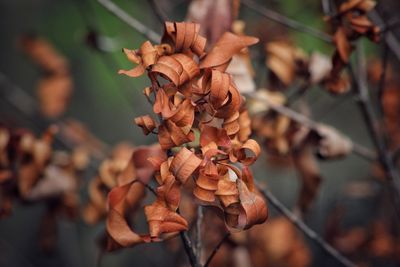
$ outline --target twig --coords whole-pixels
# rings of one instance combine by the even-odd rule
[[[150,29],[145,25],[131,16],[122,9],[117,5],[110,0],[97,0],[99,4],[100,4],[113,14],[118,18],[137,31],[152,42],[158,42],[161,38],[161,36],[157,33]]]
[[[265,188],[263,188],[257,183],[257,188],[262,194],[269,202],[273,206],[282,214],[288,219],[301,231],[311,240],[315,242],[319,246],[328,254],[344,266],[351,267],[357,266],[350,261],[350,260],[345,257],[338,251],[329,244],[322,239],[315,231],[310,228],[284,205],[283,203],[279,201],[271,191]]]
[[[203,218],[203,207],[200,205],[198,205],[197,210],[196,229],[195,249],[196,251],[197,257],[200,261],[201,257],[202,247],[202,242],[201,229]]]
[[[379,26],[380,28],[384,30],[383,38],[385,42],[387,45],[400,61],[400,44],[398,40],[394,34],[387,26],[383,19],[375,9],[373,9],[368,13],[368,17],[374,24]]]
[[[383,43],[382,60],[382,70],[379,81],[377,90],[378,98],[378,106],[381,113],[383,114],[383,106],[382,99],[384,92],[385,88],[386,76],[387,71],[389,54],[388,51],[388,47],[386,43],[384,45]]]
[[[148,189],[154,196],[157,196],[157,192],[156,191],[153,187],[139,179],[135,180],[134,182],[138,181],[136,182],[138,182]]]
[[[284,106],[275,104],[271,102],[268,99],[264,98],[255,100],[262,101],[272,110],[283,115],[288,117],[294,121],[308,128],[313,131],[318,132],[319,123],[318,123],[303,115],[291,109]],[[353,146],[352,147],[352,152],[357,155],[368,160],[372,161],[376,160],[376,154],[363,146],[352,141]]]
[[[184,232],[180,232],[180,236],[186,253],[188,255],[189,261],[192,267],[201,267],[201,265],[199,262],[195,252],[193,248],[192,243],[188,235],[188,232],[186,231],[182,231]]]
[[[332,37],[325,33],[296,21],[289,18],[277,12],[271,10],[263,6],[252,0],[242,0],[241,3],[254,11],[259,14],[267,18],[287,27],[305,33],[309,34],[319,39],[332,44]]]
[[[219,242],[210,254],[206,261],[204,265],[204,267],[208,267],[214,257],[222,245],[230,235],[230,232],[227,232],[224,236]]]
[[[386,144],[385,139],[386,139],[384,131],[379,132],[377,123],[373,109],[370,102],[366,77],[365,64],[363,54],[360,48],[360,42],[357,45],[356,51],[358,70],[357,77],[355,74],[350,63],[348,66],[355,92],[357,95],[357,100],[372,140],[378,152],[378,159],[385,171],[389,182],[391,183],[394,190],[394,206],[397,210],[398,215],[400,215],[400,177],[394,165]]]

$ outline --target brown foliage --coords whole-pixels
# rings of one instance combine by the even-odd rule
[[[69,104],[73,89],[73,82],[69,70],[68,61],[59,53],[55,49],[48,41],[36,36],[23,36],[20,41],[20,45],[23,50],[42,71],[42,76],[37,86],[37,96],[39,101],[40,111],[43,116],[50,118],[57,118],[64,114]]]
[[[266,220],[268,213],[266,204],[253,185],[253,177],[248,167],[256,160],[260,153],[260,148],[256,141],[248,138],[250,131],[250,122],[245,108],[242,107],[243,100],[231,78],[225,71],[233,56],[248,46],[258,42],[256,38],[242,35],[238,36],[228,32],[224,33],[207,54],[204,50],[206,39],[199,35],[199,25],[192,23],[166,22],[164,34],[160,45],[153,45],[146,41],[138,51],[124,50],[130,60],[139,65],[132,70],[119,72],[134,77],[147,73],[153,85],[144,91],[153,106],[153,110],[160,118],[159,125],[147,115],[136,118],[136,123],[143,128],[145,135],[156,130],[161,148],[167,151],[168,159],[161,157],[153,157],[149,159],[156,171],[154,175],[158,184],[155,201],[144,209],[149,227],[149,234],[139,235],[132,231],[125,220],[125,215],[139,199],[138,194],[142,194],[146,181],[139,182],[134,178],[110,191],[108,199],[110,209],[107,220],[107,229],[110,236],[108,249],[114,249],[120,247],[132,246],[140,243],[160,241],[188,228],[188,223],[177,211],[180,202],[181,188],[194,181],[193,195],[203,204],[214,206],[221,210],[224,214],[226,224],[229,228],[247,229]],[[200,132],[200,139],[196,141],[195,132]],[[150,99],[153,94],[154,102]]]
[[[375,4],[375,1],[369,0],[349,0],[341,4],[339,8],[338,13],[334,16],[325,18],[334,25],[335,29],[333,40],[336,47],[336,50],[332,58],[333,68],[325,84],[329,92],[336,94],[342,94],[348,92],[350,88],[348,78],[342,75],[342,71],[349,61],[352,52],[354,48],[352,42],[363,36],[365,36],[374,42],[378,42],[380,39],[380,33],[381,31],[378,26],[374,25],[367,16],[368,11],[374,8]]]

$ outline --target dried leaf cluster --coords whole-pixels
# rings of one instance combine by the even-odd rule
[[[37,95],[41,114],[46,117],[52,119],[59,117],[64,114],[69,104],[71,95],[73,90],[73,83],[68,64],[68,62],[65,57],[58,53],[55,49],[48,41],[36,36],[31,36],[27,35],[22,37],[20,43],[23,50],[41,70],[41,78],[37,85]]]
[[[304,267],[311,265],[311,253],[304,240],[292,223],[285,218],[281,217],[277,217],[270,220],[268,224],[257,226],[249,230],[247,238],[249,252],[253,267],[261,266]]]
[[[393,264],[394,266],[400,264],[400,259],[399,254],[400,248],[398,235],[394,229],[394,227],[383,218],[376,218],[367,224],[365,225],[353,225],[355,226],[345,228],[342,224],[341,220],[344,214],[343,213],[344,209],[338,207],[333,211],[328,219],[326,231],[327,239],[339,251],[347,255],[359,266],[370,266],[374,262],[387,262]]]
[[[265,47],[267,57],[266,61],[266,65],[269,71],[269,88],[274,91],[278,90],[283,91],[294,85],[298,87],[300,83],[300,88],[303,92],[314,85],[319,85],[326,87],[328,81],[332,70],[332,63],[326,55],[318,52],[313,52],[309,55],[300,48],[293,45],[290,42],[286,41],[272,41],[267,43]]]
[[[12,201],[15,199],[28,202],[57,198],[61,199],[61,205],[71,215],[76,214],[76,211],[78,203],[76,173],[84,167],[79,162],[80,158],[77,151],[69,155],[65,153],[52,150],[52,142],[55,131],[55,127],[50,127],[40,138],[36,138],[32,132],[22,129],[12,130],[4,127],[0,127],[0,156],[1,214],[3,216],[9,215],[12,207]]]
[[[265,149],[269,154],[279,158],[289,158],[289,162],[294,166],[298,173],[302,183],[297,205],[301,212],[304,213],[308,210],[312,202],[316,196],[322,179],[316,158],[329,160],[341,158],[346,156],[352,152],[353,146],[351,140],[332,127],[322,124],[318,124],[314,127],[309,127],[302,125],[299,121],[276,112],[268,107],[265,103],[269,103],[276,106],[283,106],[286,102],[286,98],[283,94],[279,92],[261,89],[256,92],[255,96],[250,102],[251,106],[249,110],[252,115],[252,128],[257,136],[263,139],[265,145]],[[305,108],[300,108],[300,113],[306,113]]]
[[[106,211],[107,203],[107,195],[112,188],[116,186],[118,176],[124,169],[127,166],[134,148],[130,144],[122,143],[115,147],[110,158],[102,161],[98,169],[98,175],[89,181],[88,189],[89,199],[84,208],[82,216],[85,221],[90,224],[96,223],[106,218],[107,210]]]
[[[8,216],[12,213],[13,202],[17,201],[27,204],[36,203],[40,202],[45,203],[47,208],[41,224],[39,236],[40,236],[39,242],[40,248],[46,251],[52,250],[55,245],[57,232],[56,227],[56,215],[62,215],[72,219],[77,217],[79,213],[78,180],[77,176],[87,165],[81,160],[84,157],[83,152],[78,149],[69,154],[59,151],[53,151],[52,146],[54,135],[56,132],[56,127],[51,127],[39,137],[35,137],[33,133],[24,129],[12,129],[0,126],[0,218]]]
[[[120,187],[128,184],[132,184],[131,189],[131,194],[135,194],[139,196],[129,203],[131,212],[140,205],[141,196],[144,196],[144,184],[147,184],[155,170],[151,164],[147,162],[147,158],[152,157],[163,157],[163,152],[159,145],[134,147],[125,143],[121,143],[115,147],[110,158],[103,161],[100,165],[98,171],[98,175],[90,181],[88,190],[89,196],[89,200],[83,211],[83,217],[86,222],[90,224],[97,223],[107,217],[107,196],[114,187]]]
[[[139,65],[133,69],[119,72],[135,78],[147,72],[152,85],[144,90],[144,94],[153,105],[153,111],[160,117],[157,123],[149,114],[136,118],[135,122],[142,128],[145,134],[153,133],[157,134],[159,143],[168,157],[154,157],[148,158],[155,170],[155,178],[158,183],[156,201],[144,208],[149,227],[149,234],[139,235],[130,229],[124,217],[137,194],[133,194],[132,189],[143,185],[132,180],[111,190],[108,197],[109,213],[107,220],[107,229],[113,245],[108,249],[130,246],[145,242],[156,242],[188,229],[188,223],[177,211],[180,201],[181,188],[193,187],[193,194],[200,204],[218,207],[223,213],[227,227],[240,230],[265,221],[268,213],[266,204],[255,188],[249,167],[257,158],[260,152],[260,148],[256,141],[248,138],[250,134],[249,121],[243,100],[230,75],[225,72],[233,56],[244,48],[257,42],[256,37],[238,36],[228,32],[224,33],[209,51],[205,52],[206,39],[199,35],[199,24],[190,23],[166,22],[164,34],[160,45],[153,45],[147,40],[137,51],[124,49],[128,59]]]
[[[346,93],[350,88],[349,79],[341,74],[343,70],[349,62],[351,54],[354,48],[352,42],[363,36],[365,36],[374,42],[378,42],[380,39],[380,31],[379,27],[373,24],[368,17],[367,14],[375,5],[375,1],[371,0],[349,0],[341,4],[336,15],[327,18],[333,25],[335,29],[333,39],[336,49],[332,58],[332,63],[333,67],[330,73],[329,79],[326,82],[327,87],[330,92],[334,94],[339,94]]]

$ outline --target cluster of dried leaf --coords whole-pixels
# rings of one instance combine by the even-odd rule
[[[341,4],[336,15],[326,18],[333,26],[335,30],[333,40],[336,47],[336,50],[332,58],[332,63],[333,67],[330,73],[329,79],[325,82],[329,91],[335,94],[340,94],[345,93],[350,90],[350,84],[348,78],[341,74],[343,70],[349,62],[351,53],[355,47],[351,43],[364,35],[374,42],[378,42],[380,39],[380,31],[379,27],[373,24],[367,16],[368,12],[373,9],[376,3],[372,0],[349,0]]]
[[[269,85],[271,90],[284,90],[297,83],[301,83],[301,87],[303,91],[314,85],[325,85],[332,68],[332,64],[326,56],[318,52],[314,52],[309,56],[300,48],[294,46],[287,41],[270,41],[265,45],[265,49],[267,57],[266,61],[266,65],[270,73],[270,83]]]
[[[78,187],[77,173],[85,167],[87,161],[83,159],[80,151],[75,151],[71,154],[52,150],[53,137],[56,130],[54,127],[50,127],[42,136],[38,138],[30,131],[23,129],[18,129],[14,130],[4,127],[0,127],[0,217],[9,216],[12,212],[12,205],[15,200],[25,203],[32,203],[40,201],[44,201],[48,209],[43,222],[40,243],[44,249],[51,249],[54,244],[56,228],[55,225],[55,214],[64,214],[70,218],[74,218],[79,214]]]
[[[90,224],[98,223],[107,217],[107,196],[111,189],[117,186],[122,186],[132,181],[137,184],[130,189],[132,194],[137,194],[138,196],[135,203],[131,203],[131,208],[130,212],[134,212],[133,208],[137,208],[140,200],[144,195],[144,184],[148,183],[155,171],[153,166],[146,159],[150,157],[163,157],[164,154],[159,145],[135,148],[131,145],[126,143],[121,143],[115,147],[110,158],[105,160],[100,164],[97,176],[90,181],[88,190],[89,196],[89,200],[84,208],[82,216],[85,221]]]
[[[2,216],[10,214],[13,195],[17,194],[23,199],[28,199],[32,194],[32,189],[44,173],[50,159],[52,151],[51,149],[52,133],[51,128],[41,139],[36,139],[32,133],[22,130],[13,133],[8,129],[4,127],[0,129],[1,167],[2,203],[1,212]],[[10,186],[15,187],[16,191],[7,189]]]
[[[341,224],[341,217],[343,217],[343,209],[337,208],[328,219],[326,233],[327,237],[327,241],[333,244],[333,246],[353,260],[357,266],[372,266],[371,262],[380,263],[390,263],[396,266],[400,263],[400,241],[397,234],[396,225],[392,225],[384,218],[377,218],[362,226],[355,226],[343,229],[344,228]]]
[[[322,178],[316,158],[327,160],[338,159],[346,156],[352,152],[353,145],[350,139],[343,135],[334,128],[323,124],[317,124],[313,127],[304,125],[296,119],[277,112],[270,108],[267,104],[283,107],[286,103],[286,98],[282,93],[263,89],[259,89],[255,94],[253,99],[249,102],[250,106],[249,110],[252,118],[252,127],[256,135],[264,140],[265,148],[269,156],[275,156],[271,159],[286,159],[285,163],[288,163],[295,168],[299,175],[302,182],[302,186],[298,200],[298,206],[302,212],[306,212],[316,195]],[[307,113],[305,106],[301,106],[298,113]]]
[[[69,68],[68,62],[65,57],[59,54],[48,41],[33,35],[26,35],[21,38],[20,43],[21,47],[23,50],[41,70],[42,75],[37,87],[37,94],[41,115],[48,118],[53,119],[59,117],[64,114],[69,104],[69,102],[73,89],[73,83]]]
[[[350,87],[348,79],[341,76],[342,70],[349,61],[350,54],[353,48],[351,43],[363,35],[374,41],[379,41],[379,29],[371,23],[365,14],[374,6],[374,2],[367,0],[356,0],[343,3],[340,7],[338,14],[327,19],[337,28],[334,39],[337,48],[331,63],[327,57],[319,53],[315,52],[309,56],[302,50],[285,41],[271,41],[266,44],[266,52],[267,56],[266,65],[269,71],[269,90],[261,89],[254,93],[249,103],[249,109],[252,119],[252,128],[257,136],[264,139],[266,151],[276,159],[284,159],[295,167],[302,181],[302,187],[298,202],[298,206],[302,212],[306,212],[315,197],[322,178],[314,155],[324,159],[335,159],[343,157],[352,152],[353,146],[352,141],[332,127],[322,124],[304,125],[304,122],[276,111],[268,105],[281,106],[293,105],[282,92],[291,86],[299,87],[296,93],[301,94],[314,85],[324,86],[329,92],[337,94],[346,92]],[[295,106],[296,112],[308,115],[307,106],[302,102]]]
[[[130,159],[133,150],[133,146],[127,143],[121,143],[114,148],[110,158],[103,161],[99,167],[97,176],[90,180],[88,188],[89,199],[84,208],[82,216],[85,221],[89,224],[94,224],[105,218],[107,213],[106,207],[107,199],[107,195],[112,188],[116,185],[118,175],[124,170]]]
[[[108,196],[109,210],[107,221],[107,229],[110,237],[108,249],[130,246],[145,242],[156,242],[188,229],[188,222],[177,211],[180,201],[181,187],[190,188],[201,205],[214,206],[223,211],[225,222],[229,229],[246,229],[254,225],[265,221],[268,214],[266,203],[256,190],[249,167],[257,158],[261,150],[256,141],[250,139],[249,119],[242,98],[231,77],[225,71],[233,56],[244,48],[257,42],[256,38],[245,36],[238,36],[228,32],[224,33],[209,51],[205,52],[206,39],[199,35],[199,25],[194,23],[178,23],[166,22],[164,34],[160,45],[153,45],[147,40],[137,51],[124,49],[128,59],[139,65],[133,69],[119,72],[135,78],[147,72],[152,85],[143,91],[159,118],[157,123],[149,114],[135,119],[136,124],[140,126],[145,134],[156,133],[160,145],[168,157],[153,156],[148,159],[155,171],[155,178],[158,184],[155,202],[144,208],[149,227],[149,235],[139,235],[132,231],[125,219],[127,212],[136,202],[138,194],[134,192],[148,182],[148,177],[130,175],[125,177],[125,182],[112,189]]]

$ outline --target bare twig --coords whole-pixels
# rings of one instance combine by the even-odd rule
[[[201,267],[201,265],[199,262],[195,252],[193,248],[192,243],[188,235],[188,232],[186,231],[182,231],[184,232],[180,232],[180,236],[186,253],[188,255],[189,261],[192,267]]]
[[[382,70],[379,81],[377,90],[378,98],[378,105],[381,113],[383,113],[383,106],[382,99],[384,92],[385,88],[386,76],[388,64],[389,53],[387,44],[383,44],[382,59]]]
[[[204,265],[204,267],[208,267],[214,257],[222,245],[230,235],[230,232],[227,232],[215,247],[210,254],[206,261]]]
[[[345,257],[338,251],[329,244],[322,239],[315,231],[310,228],[281,202],[275,196],[269,189],[263,188],[257,183],[257,188],[262,194],[269,202],[273,206],[282,214],[311,240],[317,244],[320,247],[328,254],[344,266],[354,267],[357,266],[350,261],[350,260]]]
[[[195,246],[197,257],[200,261],[201,258],[202,246],[202,242],[201,229],[203,218],[203,207],[200,205],[198,205],[197,210],[196,229],[196,233]]]
[[[318,123],[303,115],[291,109],[284,106],[275,104],[271,102],[267,99],[263,98],[264,99],[256,99],[256,100],[264,102],[270,109],[276,112],[286,116],[300,124],[316,132],[318,131],[319,123]],[[352,147],[352,152],[357,155],[368,160],[372,161],[376,160],[376,154],[363,146],[352,141],[353,146]]]
[[[357,96],[357,100],[372,140],[378,152],[378,159],[384,170],[390,183],[391,183],[394,190],[393,194],[394,202],[394,206],[397,210],[398,216],[400,213],[400,176],[394,165],[385,140],[386,140],[385,131],[378,131],[378,126],[373,109],[371,105],[366,78],[365,61],[360,45],[362,44],[358,42],[356,50],[358,71],[357,76],[354,72],[350,63],[348,66],[355,92]]]
[[[156,191],[153,187],[139,179],[135,180],[134,182],[138,181],[136,182],[138,182],[148,189],[154,196],[157,196],[157,192]]]
[[[325,33],[296,21],[286,17],[279,13],[271,10],[263,6],[252,0],[242,0],[241,3],[254,11],[259,14],[267,18],[287,27],[305,33],[309,34],[319,39],[332,44],[332,37]]]
[[[113,14],[118,18],[137,31],[152,42],[158,42],[161,38],[161,36],[157,33],[150,29],[145,25],[131,16],[122,9],[120,7],[110,0],[98,0],[99,5],[100,4]]]
[[[383,19],[375,9],[371,10],[368,14],[369,19],[375,24],[379,26],[384,31],[383,38],[385,42],[390,49],[394,54],[400,61],[400,44],[398,40],[391,30],[389,29]]]
[[[193,247],[187,231],[183,231],[181,232],[180,233],[180,237],[182,241],[185,251],[188,256],[189,261],[192,267],[202,267],[199,263],[198,258]],[[138,182],[145,186],[150,192],[156,196],[157,196],[156,190],[149,185],[145,183],[140,180],[136,180],[133,182]],[[178,208],[177,213],[180,214],[179,210]]]

